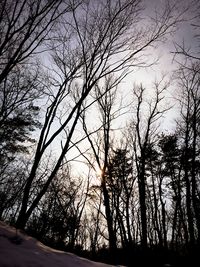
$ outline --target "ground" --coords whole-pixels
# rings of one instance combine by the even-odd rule
[[[2,222],[0,222],[0,267],[62,267],[111,267],[111,265],[90,261],[86,259],[77,256],[71,253],[56,250],[46,246],[41,243],[37,240],[13,228]]]

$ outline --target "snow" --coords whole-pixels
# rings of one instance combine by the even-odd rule
[[[0,267],[62,267],[111,267],[111,265],[104,264],[91,261],[77,256],[71,253],[56,250],[46,246],[35,239],[19,231],[14,228],[9,226],[2,222],[0,222]]]

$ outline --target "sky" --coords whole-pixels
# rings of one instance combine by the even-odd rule
[[[132,110],[129,110],[129,105],[132,100],[132,89],[134,83],[138,84],[142,83],[147,90],[147,95],[150,99],[152,96],[152,84],[156,79],[159,80],[163,73],[166,75],[165,80],[171,82],[171,84],[167,91],[166,102],[171,104],[173,107],[165,116],[162,121],[163,121],[161,126],[163,131],[173,131],[175,127],[175,118],[178,116],[177,107],[174,102],[173,97],[177,95],[178,89],[174,81],[172,80],[173,70],[177,68],[177,64],[174,59],[175,43],[182,43],[183,39],[187,45],[194,47],[198,45],[192,40],[195,33],[190,21],[183,21],[179,26],[176,32],[172,35],[168,35],[165,43],[158,43],[157,47],[148,51],[150,59],[160,58],[158,62],[152,66],[147,68],[142,68],[129,74],[121,83],[119,86],[119,95],[123,97],[122,105],[126,108],[126,113],[115,120],[113,124],[114,129],[120,128],[121,130],[133,116]],[[147,7],[144,11],[144,16],[153,16],[154,10],[155,8],[160,9],[163,4],[166,3],[166,0],[144,0],[144,4]],[[88,121],[90,121],[90,129],[92,130],[96,127],[97,129],[98,114],[93,112],[92,108],[88,115]],[[56,155],[60,150],[60,138],[57,143],[53,143],[51,147],[52,151],[52,154]],[[67,154],[67,160],[71,160],[79,154],[78,150],[74,149]],[[73,140],[77,140],[82,134],[82,128],[80,124],[76,131]],[[176,3],[180,4],[181,8],[185,5],[187,5],[193,2],[192,0],[177,0]],[[86,147],[82,142],[81,147],[83,153],[88,145]],[[80,171],[81,176],[84,168],[76,168],[75,169]],[[185,17],[186,18],[190,15],[186,12]],[[118,107],[119,101],[116,105],[116,110]],[[177,9],[179,13],[181,9]],[[169,1],[173,3],[173,0]],[[87,170],[85,172],[87,176]],[[117,131],[115,135],[117,136]],[[81,158],[77,160],[82,160]]]
[[[172,79],[174,70],[178,68],[177,60],[180,61],[180,57],[174,57],[175,48],[175,44],[181,44],[183,41],[188,47],[190,46],[193,50],[199,45],[194,37],[196,32],[192,26],[192,21],[188,20],[188,18],[196,13],[186,12],[184,15],[184,20],[177,26],[176,31],[172,34],[167,36],[167,37],[164,43],[159,42],[156,48],[152,48],[148,51],[150,60],[151,59],[159,58],[158,62],[150,67],[146,68],[141,68],[129,74],[121,83],[118,89],[119,95],[123,97],[122,105],[126,107],[130,104],[132,96],[132,91],[133,85],[142,83],[147,90],[147,96],[150,100],[152,96],[152,84],[155,80],[159,80],[165,74],[165,81],[168,82],[170,81],[170,85],[167,90],[165,99],[167,105],[172,107],[165,115],[162,119],[161,124],[161,131],[169,133],[169,132],[174,131],[176,125],[175,120],[178,116],[178,107],[174,100],[178,93],[179,88],[177,88],[175,80]],[[144,16],[153,16],[155,8],[159,10],[166,1],[162,0],[145,0],[144,3],[147,7],[144,12]],[[113,124],[113,129],[122,129],[133,116],[132,110],[127,109],[127,113],[119,117]],[[192,3],[192,0],[180,0],[174,2],[179,5],[176,12],[181,12],[181,10]],[[94,129],[97,118],[92,111],[88,115],[88,119],[91,123],[91,129]],[[69,160],[79,153],[78,151],[73,151],[67,154]],[[84,168],[87,174],[87,170],[82,166],[80,169],[80,163],[78,162],[79,169],[75,167],[82,175]],[[81,145],[82,151],[84,151],[84,145]],[[116,105],[116,110],[117,108],[118,102]],[[115,135],[117,137],[117,131]],[[173,1],[170,0],[171,4]]]
[[[127,86],[131,89],[134,82],[139,84],[142,83],[149,91],[149,95],[150,95],[152,84],[155,80],[159,80],[164,74],[166,82],[170,81],[170,85],[167,91],[166,102],[172,104],[174,96],[176,97],[178,93],[179,88],[177,88],[176,82],[173,78],[174,72],[178,67],[178,62],[182,62],[183,58],[182,56],[175,56],[175,46],[176,44],[180,45],[184,42],[185,45],[193,51],[199,51],[199,44],[198,40],[194,36],[199,32],[191,25],[195,22],[188,19],[195,16],[196,16],[195,9],[195,5],[191,10],[184,13],[183,18],[184,20],[180,22],[177,26],[176,30],[172,35],[168,35],[164,43],[159,43],[157,47],[150,50],[149,54],[150,58],[158,58],[158,62],[150,67],[146,68],[142,68],[132,73],[123,81],[122,86]],[[170,131],[174,129],[175,125],[174,119],[178,117],[177,111],[177,107],[173,102],[174,107],[166,114],[165,118],[165,122],[163,128],[164,131]],[[162,5],[168,1],[164,0],[145,0],[144,2],[147,8],[146,8],[144,13],[149,16],[153,15],[155,8],[159,10]],[[179,5],[177,12],[179,12],[189,6],[191,9],[191,6],[194,1],[190,0],[180,0],[174,2]],[[131,99],[130,98],[128,93],[126,93],[127,98]],[[169,2],[173,3],[173,1]]]

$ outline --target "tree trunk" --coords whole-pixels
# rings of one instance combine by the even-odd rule
[[[145,177],[144,166],[142,166],[142,169],[140,173],[138,178],[139,188],[139,194],[140,208],[141,224],[142,230],[141,235],[142,233],[141,240],[141,244],[143,249],[145,250],[147,247],[147,224],[146,207],[146,190]]]
[[[106,217],[107,224],[108,228],[109,242],[109,246],[111,254],[114,255],[116,252],[117,247],[116,244],[116,236],[114,232],[113,225],[113,219],[110,208],[110,200],[108,191],[106,187],[105,178],[106,177],[102,177],[102,188],[103,192],[104,202]]]

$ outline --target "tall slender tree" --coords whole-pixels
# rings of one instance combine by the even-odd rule
[[[139,15],[141,11],[140,0],[118,1],[110,1],[104,2],[102,1],[93,5],[93,1],[83,1],[78,5],[76,1],[67,6],[63,5],[64,11],[70,11],[70,14],[63,16],[57,35],[51,38],[52,42],[50,46],[52,50],[53,70],[49,67],[49,72],[54,74],[49,85],[48,100],[48,104],[45,112],[43,126],[41,130],[32,166],[24,191],[22,204],[17,223],[17,227],[24,228],[29,217],[38,204],[50,184],[54,178],[70,148],[71,141],[73,136],[81,114],[85,108],[84,104],[93,90],[98,82],[111,73],[118,73],[121,79],[129,72],[131,65],[140,66],[142,54],[147,48],[173,30],[176,23],[180,19],[179,15],[174,17],[170,16],[175,10],[168,5],[164,12],[161,16],[156,18],[147,30],[141,29],[139,25]],[[66,136],[62,143],[62,146],[53,169],[33,201],[29,202],[31,187],[37,176],[38,169],[44,157],[50,146],[62,138],[63,132]],[[56,123],[57,117],[60,124]]]
[[[156,124],[168,108],[162,108],[163,94],[168,86],[167,84],[162,85],[162,81],[155,83],[155,94],[153,99],[149,102],[145,103],[146,101],[144,97],[145,89],[142,85],[134,88],[134,95],[136,98],[136,114],[135,118],[132,123],[132,139],[134,150],[136,162],[137,172],[137,177],[139,193],[140,210],[141,228],[141,243],[143,248],[146,249],[147,247],[147,210],[146,206],[147,188],[147,183],[146,179],[147,171],[146,165],[147,165],[148,154],[148,150],[149,146],[154,139],[157,128]]]

